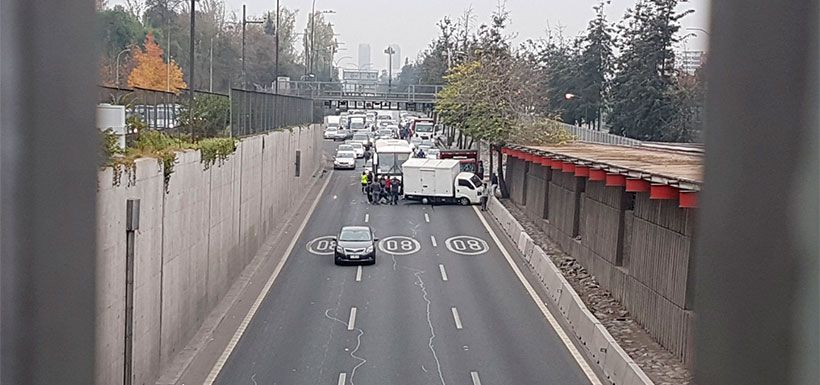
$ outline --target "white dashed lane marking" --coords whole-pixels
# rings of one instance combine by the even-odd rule
[[[339,374],[339,379],[338,377],[337,385],[345,385],[346,383],[346,373],[343,372]]]
[[[473,385],[481,385],[481,382],[479,377],[478,372],[474,371],[470,372],[470,373]]]
[[[356,282],[360,282],[362,278],[362,266],[358,266],[357,269],[355,280]]]
[[[357,311],[357,307],[352,307],[351,309],[349,318],[347,326],[347,330],[351,331],[355,329],[355,323]]]
[[[451,309],[455,324],[456,328],[456,329],[460,330],[463,329],[462,323],[457,309],[456,307],[452,307]]]
[[[437,247],[437,241],[435,237],[431,235],[431,240],[433,247]]]
[[[365,214],[364,222],[367,223],[369,222],[369,214]]]
[[[439,268],[441,275],[443,281],[448,281],[448,277],[444,266],[443,264],[439,264]]]
[[[426,213],[424,214],[425,220],[425,221],[429,223],[430,221],[429,215]]]

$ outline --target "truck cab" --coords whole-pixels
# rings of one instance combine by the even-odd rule
[[[480,198],[485,192],[485,187],[477,175],[469,172],[462,172],[457,175],[455,186],[455,199],[463,204],[463,198],[468,199],[470,204],[479,203]]]

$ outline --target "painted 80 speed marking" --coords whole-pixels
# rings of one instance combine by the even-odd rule
[[[480,238],[462,235],[448,238],[445,242],[445,245],[447,249],[455,253],[465,255],[477,255],[485,253],[490,249],[487,242]]]
[[[403,236],[390,236],[379,241],[378,247],[383,252],[395,255],[408,255],[417,252],[421,249],[419,242],[412,238]]]
[[[306,245],[307,250],[313,254],[322,255],[328,255],[333,254],[335,249],[336,243],[334,236],[322,236],[309,241]]]

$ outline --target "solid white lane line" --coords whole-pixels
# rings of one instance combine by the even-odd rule
[[[369,214],[365,214],[365,217],[364,222],[367,223],[369,222]]]
[[[463,328],[460,317],[458,311],[456,307],[452,307],[451,309],[452,313],[455,323],[456,329],[460,330],[463,329]]]
[[[426,213],[424,214],[425,220],[425,221],[429,223],[430,221],[429,215]]]
[[[338,377],[337,385],[345,385],[346,383],[346,373],[343,372],[339,374],[339,379]]]
[[[347,326],[347,330],[351,331],[355,329],[355,324],[357,309],[356,307],[352,307],[350,313],[348,322]]]
[[[507,250],[503,245],[495,233],[477,208],[473,206],[474,211],[505,258],[513,271],[525,288],[542,313],[587,377],[592,385],[603,385],[600,380],[572,342],[566,333],[546,306],[530,283],[526,279],[521,271],[515,263]]]
[[[437,247],[437,241],[435,237],[436,236],[431,235],[431,240],[433,247]]]
[[[470,373],[473,385],[481,385],[481,382],[477,371],[471,371]]]
[[[327,178],[319,193],[313,202],[308,212],[293,237],[282,258],[275,268],[271,276],[252,305],[248,313],[242,321],[223,352],[214,365],[214,366],[202,385],[212,385],[224,365],[251,321],[264,299],[267,295],[278,275],[287,261],[302,233],[325,191],[333,174],[332,170],[327,176]]]
[[[448,281],[448,277],[444,266],[443,264],[439,264],[439,268],[441,275],[443,281]]]
[[[358,266],[357,269],[355,280],[356,282],[360,282],[362,277],[362,266]]]

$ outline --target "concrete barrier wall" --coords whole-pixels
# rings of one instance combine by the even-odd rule
[[[690,270],[694,227],[692,210],[678,208],[677,200],[650,200],[647,193],[628,193],[621,187],[606,187],[603,182],[594,181],[531,164],[527,173],[521,172],[527,162],[514,158],[507,162],[513,165],[513,172],[508,172],[506,181],[511,192],[520,192],[511,196],[532,221],[540,224],[547,235],[583,266],[630,311],[637,322],[658,342],[689,366],[693,364],[693,320]],[[527,191],[526,199],[518,201],[525,186]],[[549,180],[544,190],[537,187],[545,180]],[[545,211],[543,201],[548,203]]]
[[[492,197],[487,207],[490,213],[501,226],[506,235],[515,243],[525,262],[546,290],[549,298],[557,307],[570,328],[569,332],[576,336],[592,359],[590,363],[599,367],[610,384],[619,385],[650,385],[654,383],[619,345],[597,318],[588,310],[581,299],[543,250],[535,244],[528,234],[517,230],[520,225],[504,206]]]
[[[222,300],[232,284],[255,255],[266,237],[282,227],[282,219],[292,214],[305,195],[293,192],[306,191],[316,182],[315,174],[321,167],[321,130],[316,127],[269,133],[243,139],[235,152],[223,164],[204,169],[197,151],[179,153],[166,192],[161,164],[152,158],[136,161],[134,180],[123,174],[120,186],[112,186],[113,170],[100,171],[98,202],[97,339],[96,384],[123,384],[125,361],[126,227],[126,199],[140,199],[140,226],[135,236],[133,321],[133,384],[153,384],[161,371],[190,340],[213,308]],[[296,150],[301,152],[301,177],[295,177]]]

